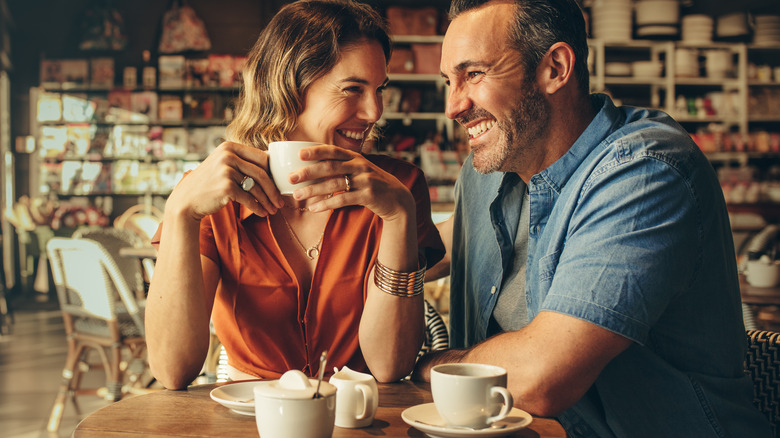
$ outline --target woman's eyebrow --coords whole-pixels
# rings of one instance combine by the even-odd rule
[[[337,82],[341,83],[357,83],[365,85],[369,85],[369,81],[363,78],[352,76],[354,77],[349,77],[342,79]],[[384,87],[388,85],[389,81],[389,77],[386,77],[382,84],[381,83],[380,87]]]

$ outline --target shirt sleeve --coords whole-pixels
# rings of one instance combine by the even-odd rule
[[[212,214],[203,218],[200,223],[199,244],[201,255],[205,256],[219,264],[219,256],[213,229],[213,221]]]
[[[200,224],[199,241],[200,253],[205,256],[218,263],[219,258],[215,239],[213,231],[213,225],[212,216],[210,215],[202,219]],[[161,222],[156,232],[151,240],[151,244],[157,249],[159,248],[163,223]],[[183,178],[187,176],[191,171],[184,172]]]
[[[424,253],[428,268],[439,262],[443,257],[445,253],[445,249],[438,230],[433,222],[431,211],[430,195],[427,184],[422,170],[415,168],[415,177],[410,187],[410,191],[414,198],[416,203],[418,249]]]
[[[367,158],[395,177],[405,185],[410,191],[415,200],[416,210],[418,249],[424,254],[428,267],[432,266],[440,261],[445,253],[444,245],[432,218],[430,196],[425,176],[422,170],[410,163],[382,155],[368,155]]]
[[[584,185],[569,221],[563,249],[539,260],[539,282],[550,282],[549,292],[540,309],[559,312],[588,321],[642,344],[647,340],[650,329],[659,319],[670,302],[690,285],[697,267],[701,229],[697,203],[689,185],[678,172],[662,160],[645,157],[616,165],[597,175],[591,175],[591,180]]]

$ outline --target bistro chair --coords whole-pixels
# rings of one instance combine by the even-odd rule
[[[422,346],[418,354],[418,359],[428,352],[442,350],[449,348],[449,339],[447,327],[444,320],[435,307],[426,300],[424,301],[425,309],[425,338]]]
[[[130,230],[139,236],[146,244],[150,244],[152,238],[156,232],[163,218],[163,212],[158,208],[154,206],[147,206],[143,204],[136,204],[129,208],[115,219],[113,224],[115,228]]]
[[[772,426],[774,437],[780,437],[780,388],[780,333],[761,330],[747,330],[748,347],[745,362],[745,371],[752,377],[754,389],[754,404],[767,416]]]
[[[75,230],[71,237],[81,239],[85,238],[99,242],[111,257],[119,269],[128,285],[139,297],[145,296],[146,285],[151,278],[154,268],[154,259],[142,259],[139,264],[139,258],[122,256],[120,252],[123,248],[136,248],[143,247],[146,243],[135,233],[126,229],[119,229],[114,227],[84,226]]]
[[[58,431],[68,395],[76,406],[76,395],[85,394],[102,395],[106,400],[117,401],[127,392],[132,392],[143,385],[141,377],[147,372],[146,354],[144,334],[143,308],[139,305],[131,288],[115,261],[98,241],[88,239],[54,237],[47,243],[47,250],[65,327],[68,346],[68,353],[62,373],[62,381],[46,428],[51,432]],[[97,352],[106,375],[106,388],[81,389],[81,374],[92,368],[87,356],[91,352]]]

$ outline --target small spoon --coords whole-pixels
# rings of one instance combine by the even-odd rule
[[[322,352],[320,359],[320,366],[319,370],[318,377],[317,387],[315,392],[313,398],[317,398],[321,397],[319,390],[324,374],[327,357],[327,350]]]
[[[437,424],[429,423],[418,419],[413,421],[415,421],[419,423],[424,425],[437,427],[442,428],[460,430],[468,430],[475,431],[491,429],[502,429],[506,427],[506,424],[493,424],[488,426],[484,428],[478,429],[466,426],[450,425]]]

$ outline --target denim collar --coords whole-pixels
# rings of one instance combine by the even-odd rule
[[[534,188],[543,187],[548,187],[559,194],[566,183],[586,159],[596,148],[601,146],[603,140],[609,136],[617,127],[621,126],[624,116],[615,106],[611,99],[606,94],[591,94],[591,101],[592,107],[600,109],[592,121],[566,153],[551,165],[531,178],[529,190],[534,192]]]

